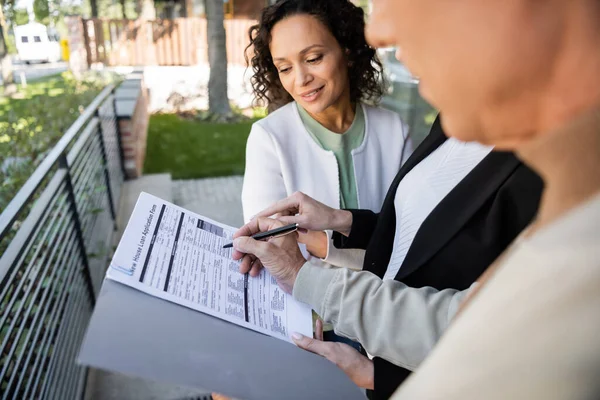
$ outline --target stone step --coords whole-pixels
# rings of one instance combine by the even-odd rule
[[[125,181],[122,189],[119,207],[117,213],[117,234],[115,238],[115,243],[118,243],[121,237],[139,196],[142,191],[154,195],[169,202],[173,202],[173,192],[171,175],[166,173],[164,174],[157,174],[145,175],[136,179]]]

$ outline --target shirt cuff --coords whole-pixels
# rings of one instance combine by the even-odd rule
[[[324,258],[320,259],[325,262],[329,262],[328,260],[330,257],[333,249],[336,249],[335,246],[332,246],[332,238],[333,232],[330,230],[326,230],[327,244],[326,256]]]
[[[313,265],[307,261],[300,270],[297,275],[292,294],[295,299],[312,307],[318,314],[322,316],[330,288],[330,284],[336,280],[341,270],[336,268],[328,269]]]
[[[326,231],[327,237],[327,254],[325,258],[321,260],[336,267],[341,267],[356,270],[362,270],[365,254],[365,250],[359,249],[339,249],[333,244],[332,231]]]

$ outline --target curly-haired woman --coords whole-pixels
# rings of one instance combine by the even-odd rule
[[[251,50],[252,83],[256,99],[269,107],[270,115],[254,124],[248,140],[246,152],[246,168],[242,196],[243,210],[246,221],[275,201],[301,191],[332,207],[353,209],[358,208],[379,211],[387,190],[409,149],[406,142],[407,130],[398,114],[365,103],[377,103],[383,92],[380,63],[373,48],[366,43],[364,32],[364,12],[347,0],[281,0],[263,10],[259,23],[251,28],[249,33],[251,42],[247,50]],[[310,254],[334,265],[362,265],[363,250],[335,250],[333,246],[326,246],[325,231],[299,235]],[[250,274],[258,273],[259,265]]]

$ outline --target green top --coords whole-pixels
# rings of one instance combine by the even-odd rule
[[[297,108],[303,123],[306,129],[316,143],[325,150],[333,152],[337,160],[339,177],[340,191],[340,208],[353,209],[358,209],[358,200],[353,161],[351,151],[359,147],[363,141],[365,133],[365,119],[361,105],[357,103],[354,121],[350,127],[345,133],[341,134],[330,131],[309,115],[307,111],[297,104]]]

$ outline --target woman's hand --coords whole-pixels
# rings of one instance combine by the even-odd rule
[[[286,292],[291,294],[298,272],[306,261],[303,256],[298,245],[296,233],[289,234],[271,239],[267,241],[260,241],[254,240],[250,236],[260,232],[264,232],[284,226],[282,222],[269,218],[256,218],[238,230],[234,235],[233,248],[233,259],[242,261],[240,267],[240,272],[245,273],[251,270],[258,261],[264,266],[277,281],[279,286]]]
[[[303,349],[322,356],[337,365],[357,386],[367,389],[374,389],[374,369],[373,362],[361,354],[355,349],[347,344],[334,342],[324,342],[322,330],[323,325],[322,321],[318,318],[316,325],[315,339],[310,338],[299,334],[293,334],[292,339],[297,346]]]
[[[327,234],[321,231],[298,231],[298,242],[305,244],[307,249],[312,256],[317,257],[323,259],[327,256],[328,245],[328,241]]]
[[[339,232],[345,236],[349,235],[352,223],[352,215],[349,211],[334,209],[323,204],[300,192],[297,192],[292,195],[275,203],[252,218],[269,217],[280,213],[279,220],[286,224],[297,223],[300,228],[316,231],[333,230]]]

